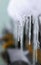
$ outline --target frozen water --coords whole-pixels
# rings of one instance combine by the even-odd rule
[[[41,13],[41,0],[10,0],[9,3],[7,10],[10,17],[11,16],[13,19],[18,20],[22,20],[20,19],[24,16],[28,16],[27,15],[32,13],[32,14],[37,16],[38,15]]]

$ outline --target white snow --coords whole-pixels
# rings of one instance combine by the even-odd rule
[[[10,17],[11,16],[13,19],[18,20],[22,20],[20,19],[24,16],[32,13],[32,14],[37,16],[38,15],[41,13],[41,0],[10,0],[8,6],[7,10]]]

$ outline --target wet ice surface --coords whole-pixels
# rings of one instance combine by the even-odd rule
[[[28,64],[22,61],[18,61],[16,62],[15,62],[9,65],[28,65]],[[0,65],[7,65],[3,59],[1,55],[0,58]],[[27,54],[26,56],[30,61],[31,62],[33,61],[31,59],[33,58],[29,55],[31,54]],[[2,51],[1,45],[0,48]],[[40,64],[35,64],[38,65]]]
[[[28,54],[28,50],[27,53],[20,49],[7,49],[7,51],[9,55],[11,63],[15,62],[16,61],[22,61],[28,64],[30,64],[30,61],[29,60],[25,55]],[[26,53],[27,54],[25,54],[25,53]]]
[[[12,65],[29,65],[27,63],[20,61],[12,63]]]

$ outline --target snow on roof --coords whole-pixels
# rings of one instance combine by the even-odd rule
[[[36,16],[40,14],[41,12],[41,0],[10,0],[8,6],[7,10],[9,15],[10,17],[11,15],[11,18],[18,20],[22,20],[20,19],[24,16],[26,16],[30,14],[36,15]]]

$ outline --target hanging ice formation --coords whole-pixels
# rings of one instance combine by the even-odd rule
[[[41,4],[41,0],[10,0],[7,10],[10,17],[14,20],[15,20],[14,24],[16,24],[15,30],[13,31],[15,31],[17,26],[18,20],[20,24],[19,29],[20,27],[19,31],[17,28],[19,35],[18,36],[18,40],[20,36],[21,42],[21,48],[23,51],[23,27],[24,29],[25,20],[24,20],[26,15],[26,17],[30,17],[28,20],[27,18],[28,21],[26,21],[27,22],[27,26],[28,24],[29,21],[29,44],[30,46],[31,33],[31,20],[31,15],[33,15],[33,22],[34,26],[33,37],[33,42],[34,46],[33,44],[33,50],[37,50],[38,46],[37,48],[38,42],[38,34],[39,30],[38,21],[38,15],[41,14],[41,6],[40,8]],[[35,61],[35,55],[33,60]],[[15,36],[17,36],[16,33]],[[36,3],[37,3],[37,4],[36,5]],[[16,23],[16,21],[17,21],[17,22]],[[37,56],[36,55],[36,57],[37,57]],[[37,62],[37,59],[36,60]],[[27,27],[27,28],[28,28],[28,27]]]

